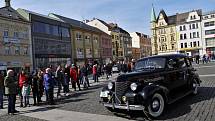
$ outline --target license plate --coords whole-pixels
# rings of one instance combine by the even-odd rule
[[[108,97],[108,93],[109,92],[105,91],[100,93],[100,97]]]

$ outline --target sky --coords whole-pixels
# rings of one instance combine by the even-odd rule
[[[81,20],[81,21],[86,19],[90,20],[94,18],[98,18],[110,23],[112,22],[117,24],[124,29],[129,32],[139,32],[151,35],[150,34],[150,18],[152,5],[153,3],[157,16],[160,10],[164,9],[167,15],[171,15],[184,12],[191,11],[195,9],[202,9],[203,12],[215,10],[215,0],[11,0],[11,4],[13,8],[18,9],[16,8],[21,8],[43,14],[48,15],[48,13],[55,13],[67,17],[74,19]],[[0,6],[4,6],[4,0],[0,0]]]

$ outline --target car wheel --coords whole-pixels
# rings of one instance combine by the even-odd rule
[[[154,118],[156,118],[162,115],[163,111],[164,111],[165,103],[164,99],[162,95],[158,93],[155,93],[153,96],[151,101],[148,107],[148,111],[149,115],[153,117]]]
[[[198,94],[198,89],[199,85],[196,79],[193,79],[192,84],[192,92],[194,95]]]

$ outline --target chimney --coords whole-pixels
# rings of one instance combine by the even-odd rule
[[[10,0],[5,0],[5,7],[10,7],[11,5],[10,4]]]

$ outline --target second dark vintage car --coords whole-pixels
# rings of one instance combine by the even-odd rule
[[[194,95],[198,93],[198,89],[201,81],[198,75],[195,71],[196,71],[192,66],[192,62],[188,56],[180,54],[172,54],[168,55],[161,55],[153,56],[141,59],[136,62],[134,72],[119,75],[115,80],[111,80],[108,85],[103,88],[100,94],[102,101],[101,101],[106,108],[112,111],[116,109],[124,109],[130,111],[134,110],[138,110],[142,111],[147,115],[156,118],[162,115],[167,104],[170,104],[185,96],[189,94],[194,94]]]

